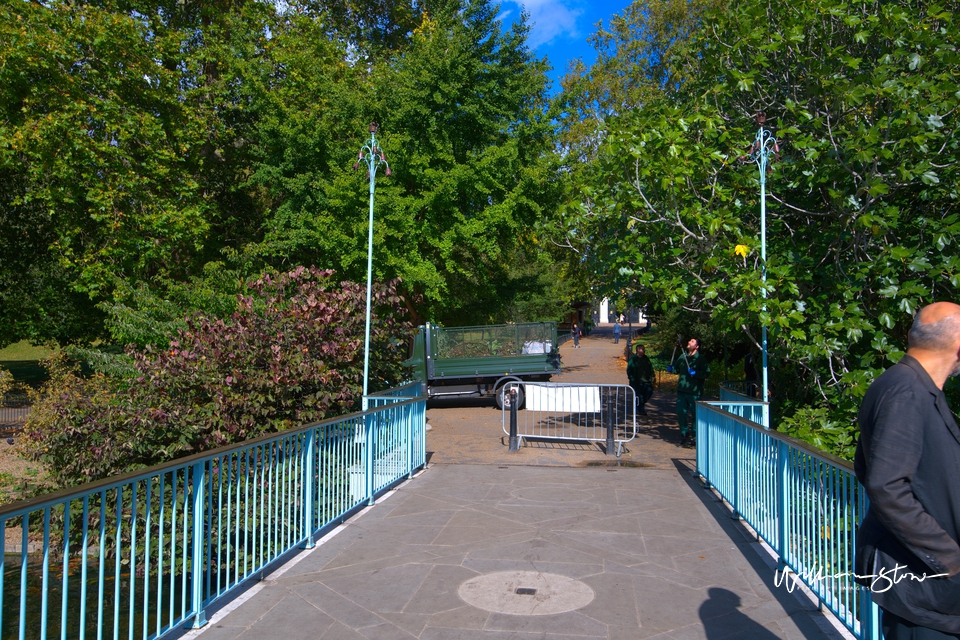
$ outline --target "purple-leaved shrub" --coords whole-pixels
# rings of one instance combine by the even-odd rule
[[[362,391],[365,288],[362,284],[335,281],[331,271],[300,267],[277,276],[264,276],[247,286],[249,293],[238,298],[237,309],[228,320],[197,313],[186,318],[186,328],[165,348],[128,349],[138,371],[132,379],[112,380],[99,376],[86,380],[61,365],[25,430],[27,451],[47,464],[57,486],[70,486],[358,410]],[[398,384],[403,376],[401,365],[410,328],[394,282],[374,287],[371,329],[371,392]]]

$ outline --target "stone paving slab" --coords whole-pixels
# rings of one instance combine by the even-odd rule
[[[340,527],[334,535],[258,585],[256,595],[194,635],[202,640],[288,638],[292,640],[387,639],[449,640],[602,639],[828,638],[839,637],[820,613],[773,583],[774,572],[753,549],[756,543],[743,526],[729,517],[729,511],[692,477],[687,467],[679,463],[673,470],[626,468],[618,469],[434,465]],[[483,576],[517,571],[563,576],[585,586],[595,595],[590,602],[575,609],[547,615],[514,615],[467,604],[458,592],[465,582]]]

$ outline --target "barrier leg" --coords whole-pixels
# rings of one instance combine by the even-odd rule
[[[517,388],[512,388],[509,391],[510,419],[509,452],[519,452],[517,402]]]
[[[614,442],[615,436],[614,432],[615,424],[614,415],[612,410],[605,410],[602,414],[607,422],[606,427],[606,442],[605,447],[606,451],[606,455],[618,455]],[[603,409],[609,409],[608,405],[607,407],[603,407]]]

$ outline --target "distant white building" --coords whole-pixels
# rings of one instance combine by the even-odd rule
[[[599,323],[611,323],[615,322],[617,318],[611,315],[612,311],[617,311],[610,309],[609,299],[605,298],[600,302],[598,315],[599,319]],[[641,310],[631,310],[633,323],[642,323],[646,321],[646,317]],[[631,319],[628,316],[626,311],[620,311],[624,316],[624,322],[629,323]]]

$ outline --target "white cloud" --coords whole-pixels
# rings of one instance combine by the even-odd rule
[[[544,44],[548,44],[558,38],[576,38],[580,36],[577,24],[578,18],[583,14],[583,10],[568,6],[570,0],[552,0],[523,0],[515,3],[523,6],[530,16],[531,30],[528,44],[532,49]]]

